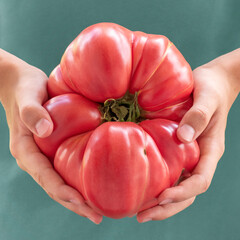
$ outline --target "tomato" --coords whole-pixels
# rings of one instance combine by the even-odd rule
[[[199,159],[199,148],[196,141],[186,144],[179,141],[176,134],[178,123],[186,112],[192,105],[192,99],[193,81],[191,68],[182,55],[167,37],[160,35],[147,34],[142,32],[134,32],[114,23],[99,23],[84,29],[68,47],[63,55],[60,63],[52,72],[49,77],[48,84],[49,100],[43,105],[48,111],[54,123],[53,133],[47,138],[34,137],[37,144],[41,150],[51,161],[57,172],[61,175],[65,182],[79,191],[91,207],[100,214],[113,218],[121,218],[132,215],[147,208],[157,205],[157,197],[163,190],[176,184],[181,176],[192,172]]]

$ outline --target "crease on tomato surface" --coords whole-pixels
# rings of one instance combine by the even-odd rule
[[[147,111],[150,110],[148,111],[155,112],[148,109],[154,108],[158,108],[158,107],[167,103],[171,101],[169,100],[164,101],[166,102],[160,102],[162,103],[149,107],[142,107],[141,105],[141,108]],[[172,97],[175,98],[180,95],[188,91],[189,91],[189,89],[193,88],[193,84],[190,84],[188,87],[183,90],[184,91],[179,92]],[[177,104],[181,104],[181,102],[177,103],[171,106],[173,106]],[[161,109],[158,110],[164,110],[165,108]],[[188,94],[187,97],[189,97]]]
[[[65,182],[76,189],[82,194],[83,194],[82,187],[81,175],[82,169],[82,157],[85,151],[87,143],[93,131],[90,131],[85,133],[79,134],[69,138],[62,142],[57,151],[54,160],[54,167],[57,171],[63,178]],[[72,177],[74,174],[75,178]]]
[[[188,99],[182,102],[169,106],[166,107],[156,111],[149,111],[141,109],[141,115],[146,118],[151,119],[159,118],[163,118],[179,122],[187,111],[191,108],[192,104],[193,101],[191,95]]]
[[[70,93],[57,96],[47,101],[44,105],[51,117],[54,124],[54,128],[52,134],[45,138],[41,138],[35,135],[34,136],[35,141],[43,153],[47,156],[52,160],[59,146],[65,139],[70,137],[74,135],[80,134],[94,129],[102,123],[101,114],[98,108],[99,106],[97,103],[93,102],[81,95],[74,93]]]
[[[59,63],[53,70],[50,75],[47,83],[48,97],[51,98],[52,98],[59,95],[67,93],[73,93],[74,91],[67,85],[63,79],[62,72],[60,65]]]
[[[173,43],[169,41],[168,44],[168,45],[162,58],[158,65],[155,69],[151,74],[147,80],[146,80],[141,89],[138,90],[138,94],[140,94],[142,90],[147,84],[158,69],[161,65],[165,59],[171,46],[173,45]]]
[[[159,67],[159,62],[161,62],[164,55],[169,44],[170,40],[166,37],[162,35],[147,34],[140,32],[134,32],[135,38],[133,45],[134,52],[133,57],[134,63],[137,62],[137,63],[133,65],[134,70],[131,78],[131,82],[129,90],[132,93],[138,91],[145,86],[148,81],[154,73]],[[146,61],[147,59],[151,60],[151,56],[152,58],[152,65],[149,64],[150,61]],[[146,65],[148,66],[146,69]],[[140,56],[139,54],[140,51]]]
[[[145,142],[144,151],[144,155],[146,159],[147,160],[145,160],[147,164],[146,173],[146,179],[142,193],[142,196],[137,207],[136,208],[137,212],[141,209],[142,205],[143,205],[146,198],[147,187],[149,187],[150,179],[151,175],[150,177],[150,162],[151,160],[149,158],[147,154],[147,134],[141,127],[141,130],[144,136],[144,144]]]
[[[69,66],[68,68],[67,63],[70,62],[66,60],[69,54],[71,54],[72,59],[73,59],[73,55],[74,56],[72,52],[73,47],[74,43],[74,40],[66,50],[64,53],[63,57],[61,58],[60,65],[62,72],[66,73],[67,76],[64,76],[63,79],[68,86],[72,89],[76,91],[77,90],[78,90],[77,86],[76,86],[72,80],[72,79],[69,72]]]
[[[131,79],[132,80],[133,77],[136,70],[137,70],[143,55],[144,49],[146,45],[146,43],[148,39],[148,34],[143,33],[139,31],[136,31],[132,33],[133,37],[132,46],[132,66]],[[141,52],[140,56],[137,57],[137,64],[134,65],[133,62],[136,58],[134,54],[136,52],[138,51],[135,51],[134,53],[134,46],[136,43],[137,39],[140,39],[138,40],[139,42],[143,41],[144,43],[143,47],[141,46],[137,47],[140,48]],[[140,45],[139,43],[138,45]],[[131,82],[130,80],[130,84]],[[139,35],[141,36],[138,36]]]

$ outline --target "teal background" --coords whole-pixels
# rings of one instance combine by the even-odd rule
[[[193,68],[207,62],[220,55],[240,47],[240,2],[236,0],[180,0],[130,0],[126,1],[106,0],[71,1],[61,0],[41,0],[0,0],[0,47],[16,55],[29,63],[42,69],[49,75],[52,69],[59,63],[61,56],[68,45],[85,27],[100,22],[114,22],[132,30],[137,30],[145,32],[166,35],[179,49]],[[11,155],[8,148],[9,136],[4,111],[0,104],[0,240],[28,240],[49,239],[53,240],[72,239],[93,239],[116,240],[120,239],[139,240],[144,239],[181,240],[220,239],[236,240],[240,239],[239,217],[240,213],[240,192],[239,188],[240,178],[240,148],[239,133],[240,101],[238,97],[230,112],[226,132],[226,151],[219,163],[210,188],[206,193],[198,196],[194,204],[184,211],[164,221],[154,221],[142,224],[138,224],[135,217],[116,220],[105,218],[99,226],[95,225],[88,220],[71,212],[49,198],[45,193],[32,179],[29,175],[19,169],[15,161]]]

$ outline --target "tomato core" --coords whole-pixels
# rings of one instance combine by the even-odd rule
[[[102,114],[103,121],[106,122],[116,121],[123,122],[133,122],[138,123],[146,119],[141,116],[141,110],[138,104],[138,94],[136,91],[135,94],[130,94],[128,91],[123,97],[119,99],[115,99],[111,98],[106,100],[105,102],[101,104],[100,110]]]

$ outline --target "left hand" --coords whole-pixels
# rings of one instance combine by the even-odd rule
[[[177,133],[179,139],[183,142],[187,143],[197,139],[200,149],[200,159],[198,164],[192,173],[190,177],[182,181],[176,186],[166,189],[159,195],[158,199],[159,205],[138,213],[137,218],[138,222],[146,222],[152,220],[163,220],[172,216],[185,209],[193,203],[197,195],[205,192],[209,187],[219,160],[224,153],[225,139],[225,132],[228,113],[239,92],[239,86],[240,82],[238,78],[233,78],[231,73],[220,67],[221,58],[213,61],[198,68],[193,71],[193,76],[195,81],[194,92],[194,103],[192,107],[184,116],[179,125]]]
[[[66,184],[45,155],[41,153],[34,140],[33,135],[34,134],[40,137],[47,137],[52,133],[53,127],[53,123],[48,112],[41,104],[48,99],[46,86],[48,78],[44,72],[37,68],[28,64],[22,60],[0,49],[0,101],[5,109],[7,121],[9,127],[10,143],[10,150],[17,163],[20,168],[28,173],[46,192],[51,198],[68,209],[81,216],[86,217],[94,223],[99,224],[102,220],[102,216],[89,207],[81,194],[77,190]]]

